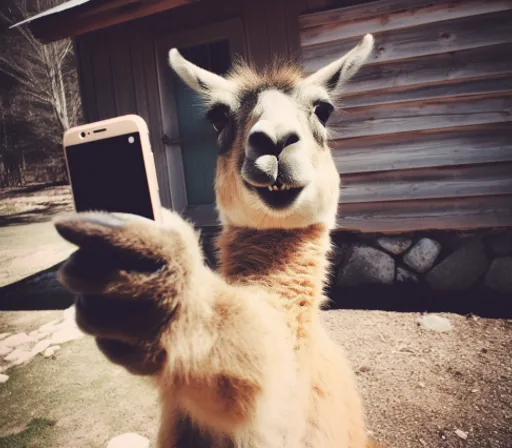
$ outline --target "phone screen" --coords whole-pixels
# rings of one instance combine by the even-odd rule
[[[69,146],[65,148],[76,211],[99,211],[131,213],[155,220],[152,206],[148,181],[144,163],[140,136],[138,132],[118,136]]]

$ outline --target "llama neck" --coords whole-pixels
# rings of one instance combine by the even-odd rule
[[[260,230],[228,226],[224,228],[217,242],[219,249],[220,272],[229,283],[236,284],[248,284],[266,288],[301,307],[308,305],[318,307],[322,299],[322,292],[328,269],[327,254],[330,248],[329,230],[323,225],[319,224],[300,229],[280,230]]]

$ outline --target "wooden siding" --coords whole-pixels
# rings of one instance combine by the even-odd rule
[[[334,114],[330,122],[330,132],[335,161],[342,178],[339,224],[343,227],[365,231],[392,232],[438,228],[461,229],[512,225],[512,42],[512,0],[492,0],[485,2],[474,0],[429,1],[425,0],[382,0],[374,2],[302,15],[299,20],[304,69],[311,72],[339,57],[357,43],[364,33],[371,32],[375,38],[375,51],[369,62],[347,86],[341,98],[342,110]],[[313,2],[303,0],[302,10],[315,10]],[[324,6],[332,7],[333,1],[323,1]]]

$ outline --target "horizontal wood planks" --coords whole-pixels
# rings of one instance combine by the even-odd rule
[[[512,196],[512,162],[493,165],[473,165],[458,167],[428,168],[413,170],[392,171],[350,175],[342,176],[341,197],[341,203],[396,201],[402,200],[449,198],[508,194]]]
[[[460,230],[512,226],[512,196],[483,196],[474,198],[463,198],[416,201],[405,201],[346,204],[340,204],[338,214],[338,226],[343,229],[365,232],[398,233],[420,230],[445,229],[456,229]]]
[[[359,136],[378,135],[427,129],[439,129],[447,127],[476,125],[486,123],[512,122],[512,92],[495,94],[491,96],[479,96],[458,98],[446,97],[419,101],[385,104],[346,109],[336,112],[333,116],[330,125],[330,134],[333,139],[350,138]]]
[[[369,62],[390,61],[414,57],[464,50],[510,42],[512,15],[512,10],[459,19],[442,20],[427,24],[400,29],[374,33],[375,43],[375,51]],[[313,71],[334,60],[356,45],[362,36],[358,36],[340,40],[309,46],[303,46],[304,69],[308,72]]]
[[[461,79],[455,79],[443,82],[439,81],[408,86],[392,87],[370,91],[344,95],[342,98],[342,105],[345,109],[355,107],[383,104],[388,104],[406,101],[418,101],[444,97],[450,97],[450,98],[476,95],[495,94],[503,92],[512,92],[512,73],[505,73],[507,74],[484,76],[459,80]]]
[[[492,0],[485,2],[474,0],[382,0],[304,15],[299,20],[305,72],[311,72],[339,57],[354,46],[366,32],[375,36],[375,50],[369,61],[345,87],[340,99],[342,110],[334,113],[329,124],[334,159],[342,179],[340,206],[340,225],[353,229],[388,232],[433,228],[467,228],[512,225],[512,57],[512,0]]]
[[[369,63],[364,65],[356,75],[343,89],[344,95],[369,91],[439,82],[498,75],[510,75],[512,71],[512,58],[502,57],[507,54],[512,54],[512,44],[507,43],[460,51],[443,53],[388,62]]]
[[[433,129],[384,135],[377,135],[348,139],[341,139],[332,142],[333,155],[338,171],[342,174],[360,173],[436,167],[505,162],[512,162],[512,148],[511,127],[510,123],[494,123],[489,125],[466,126],[441,129]]]
[[[483,2],[479,0],[458,0],[433,2],[432,0],[385,0],[357,6],[322,12],[301,17],[300,24],[302,31],[302,42],[305,47],[322,43],[350,38],[367,33],[380,33],[390,30],[396,31],[397,29],[443,21],[505,11],[510,10],[510,0],[496,0]]]

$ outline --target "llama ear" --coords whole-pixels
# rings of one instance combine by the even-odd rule
[[[175,47],[169,51],[169,61],[170,65],[173,69],[188,86],[202,95],[207,97],[211,96],[212,92],[219,93],[223,92],[227,93],[233,91],[233,87],[231,82],[220,76],[197,66],[185,59]]]
[[[307,85],[320,85],[326,88],[329,92],[333,92],[337,90],[352,77],[355,75],[373,50],[374,42],[374,37],[370,34],[366,34],[356,47],[355,47],[339,59],[320,69],[308,77],[303,81]]]

